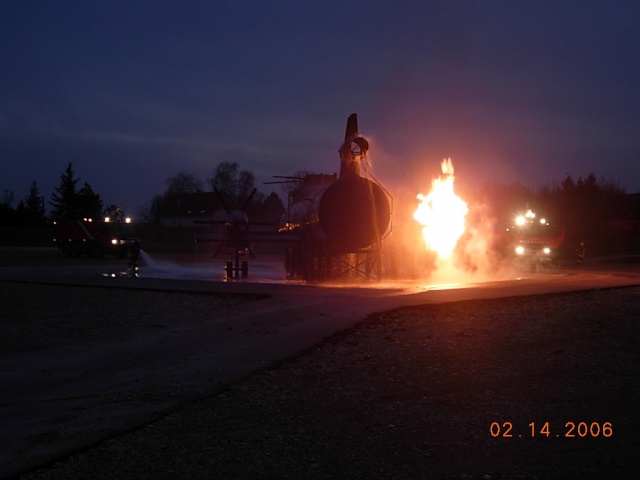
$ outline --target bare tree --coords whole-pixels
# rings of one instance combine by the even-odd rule
[[[192,193],[197,193],[202,191],[202,183],[195,173],[191,173],[182,171],[166,180],[167,188],[165,195],[187,194]]]

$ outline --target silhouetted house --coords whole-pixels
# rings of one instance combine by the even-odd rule
[[[200,192],[196,193],[175,195],[165,200],[160,217],[160,223],[161,227],[178,228],[209,228],[220,229],[219,224],[225,221],[226,211],[219,198],[215,192]],[[283,211],[279,209],[269,209],[265,211],[259,203],[256,210],[254,202],[254,208],[247,209],[246,213],[250,216],[253,227],[259,230],[276,230]],[[236,205],[230,204],[228,208],[232,210],[239,209]],[[209,222],[217,222],[212,226]]]
[[[160,223],[163,227],[180,228],[202,228],[208,226],[200,222],[224,220],[225,216],[224,208],[220,204],[219,200],[214,192],[201,192],[197,193],[177,195],[167,200],[163,208],[162,214],[160,218]]]
[[[610,200],[610,207],[608,215],[609,220],[605,223],[604,228],[605,237],[612,253],[625,253],[640,252],[640,193],[635,193],[612,198]]]

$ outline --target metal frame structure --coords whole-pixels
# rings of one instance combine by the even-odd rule
[[[324,242],[301,241],[288,245],[287,252],[286,269],[291,277],[300,277],[306,281],[317,282],[332,281],[345,282],[382,281],[382,237],[376,245],[350,252],[332,252]]]

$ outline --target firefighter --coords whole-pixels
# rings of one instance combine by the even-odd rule
[[[577,252],[577,264],[580,265],[584,260],[585,255],[585,251],[586,251],[584,242],[580,242],[576,250]]]
[[[141,251],[140,240],[136,239],[133,243],[130,248],[129,255],[129,260],[128,264],[130,268],[137,270],[138,268],[137,261]]]

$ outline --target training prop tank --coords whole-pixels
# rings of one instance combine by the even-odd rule
[[[299,277],[309,280],[381,280],[381,267],[382,241],[391,229],[391,197],[381,184],[370,175],[367,154],[370,144],[358,131],[357,116],[354,112],[348,118],[344,141],[338,151],[340,159],[340,175],[308,175],[298,179],[298,186],[290,192],[289,207],[280,229],[296,239],[288,245],[286,268],[290,276]]]

